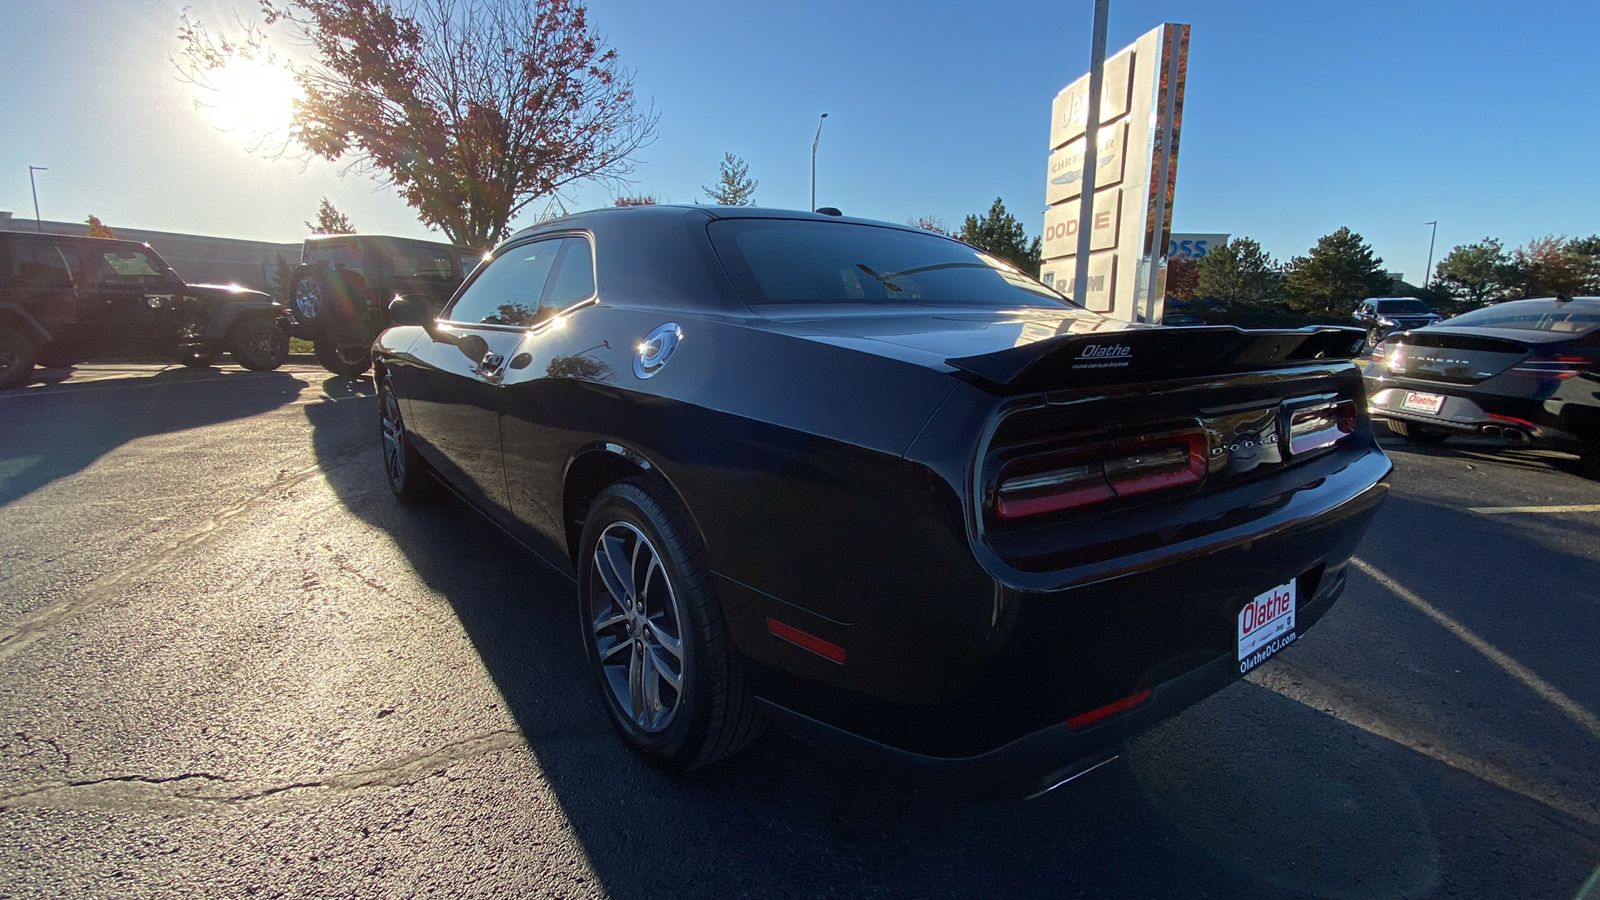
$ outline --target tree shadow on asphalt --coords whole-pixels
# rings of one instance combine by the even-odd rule
[[[424,582],[449,602],[514,719],[607,896],[619,898],[710,897],[960,897],[1389,898],[1429,896],[1448,882],[1469,894],[1566,898],[1588,870],[1566,843],[1528,854],[1530,869],[1509,874],[1480,821],[1484,809],[1528,828],[1550,812],[1521,796],[1491,788],[1449,767],[1252,684],[1234,686],[1138,739],[1123,759],[1041,799],[1019,803],[961,803],[774,734],[747,752],[710,769],[672,778],[632,755],[612,733],[585,662],[573,586],[458,501],[405,508],[388,496],[371,404],[315,404],[305,407],[328,482],[351,513],[386,534]],[[519,817],[515,807],[482,810],[485,816]],[[529,894],[541,893],[537,872],[529,872]]]
[[[83,470],[105,454],[130,441],[149,436],[195,428],[260,414],[294,401],[307,383],[289,373],[173,369],[146,376],[59,383],[43,388],[21,389],[0,393],[0,506],[7,505],[58,479]]]

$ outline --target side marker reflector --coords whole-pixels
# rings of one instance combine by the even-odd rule
[[[779,638],[824,657],[837,664],[844,664],[846,657],[845,648],[770,617],[766,621],[769,632]]]
[[[1100,707],[1067,719],[1065,723],[1069,728],[1081,728],[1120,712],[1122,712],[1140,705],[1149,699],[1152,693],[1151,689],[1145,688],[1133,694]]]

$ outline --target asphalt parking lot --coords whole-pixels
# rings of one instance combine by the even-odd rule
[[[1423,449],[1385,438],[1396,465],[1393,496],[1362,548],[1346,595],[1315,629],[1249,677],[1139,739],[1119,761],[1027,804],[955,804],[775,735],[729,764],[674,780],[647,768],[616,741],[587,679],[570,588],[456,502],[409,509],[392,502],[381,476],[371,385],[295,363],[271,374],[139,365],[82,367],[67,380],[0,394],[0,897],[201,896],[1548,898],[1600,898],[1600,550],[1600,484],[1578,478],[1574,457],[1457,441]]]

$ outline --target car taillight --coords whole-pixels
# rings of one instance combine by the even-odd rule
[[[1014,518],[1062,510],[1200,481],[1207,469],[1205,432],[1197,430],[1125,438],[1025,457],[1008,462],[999,473],[995,510],[1000,518]]]
[[[1404,346],[1398,343],[1387,347],[1387,356],[1386,365],[1391,373],[1405,373],[1406,369],[1404,354]]]
[[[366,291],[367,297],[367,304],[370,309],[374,309],[380,306],[378,291],[370,288]]]
[[[1353,400],[1341,400],[1290,410],[1288,420],[1289,450],[1291,457],[1332,445],[1355,431],[1356,406]]]
[[[1562,380],[1597,370],[1597,361],[1584,356],[1564,355],[1531,356],[1514,366],[1510,371],[1522,375],[1558,380]]]

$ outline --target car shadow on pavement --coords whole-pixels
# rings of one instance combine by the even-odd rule
[[[55,480],[85,469],[104,454],[132,440],[164,433],[181,431],[260,414],[294,401],[307,384],[290,373],[194,370],[173,367],[150,374],[64,383],[0,392],[0,507],[17,500]]]
[[[1386,452],[1461,460],[1471,463],[1496,464],[1533,471],[1557,471],[1582,478],[1580,461],[1575,453],[1566,453],[1558,450],[1534,449],[1484,437],[1452,437],[1443,443],[1428,445],[1413,443],[1397,436],[1391,436],[1380,431],[1380,442]]]
[[[1531,852],[1521,863],[1531,873],[1511,874],[1471,835],[1487,830],[1474,818],[1488,814],[1527,828],[1549,810],[1253,683],[1237,684],[1137,740],[1122,759],[1036,801],[966,804],[773,734],[742,755],[685,777],[662,774],[627,750],[613,734],[585,664],[573,586],[458,501],[404,508],[387,494],[377,445],[375,411],[369,403],[308,405],[316,454],[334,491],[352,514],[387,535],[424,583],[448,601],[497,688],[606,896],[615,898],[796,897],[1325,897],[1394,898],[1431,896],[1447,882],[1468,894],[1565,898],[1588,871],[1569,843]],[[503,803],[478,812],[517,825],[526,810]],[[527,894],[547,894],[538,871],[527,872]],[[1507,888],[1503,878],[1534,878]]]

